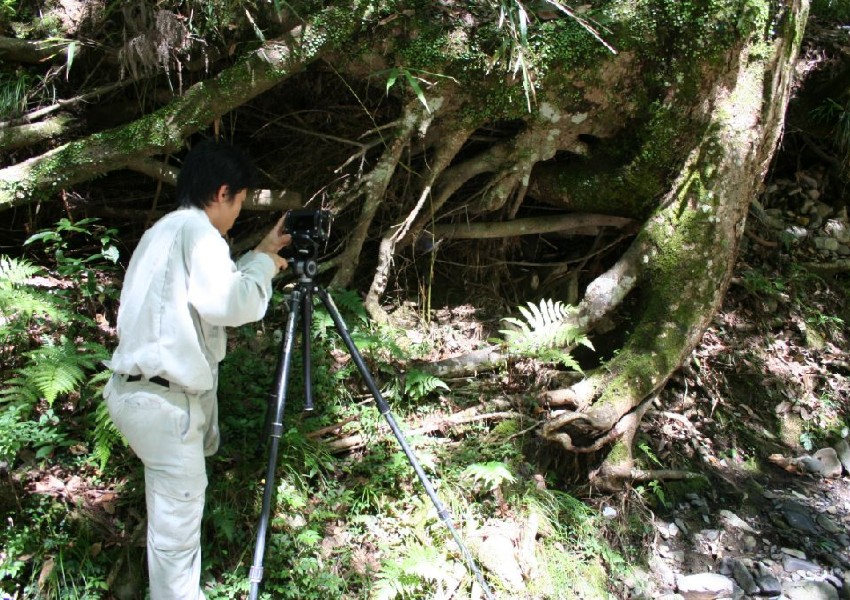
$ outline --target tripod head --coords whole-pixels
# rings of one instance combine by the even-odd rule
[[[315,277],[318,271],[318,261],[314,258],[307,259],[295,258],[290,264],[295,274],[299,277],[301,281],[310,281]]]
[[[282,255],[292,264],[293,270],[298,276],[312,278],[316,275],[319,250],[320,246],[328,241],[330,235],[331,215],[329,211],[321,210],[293,210],[286,213],[282,228],[283,232],[291,235],[292,242]]]

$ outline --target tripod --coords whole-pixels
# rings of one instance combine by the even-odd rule
[[[292,351],[298,320],[301,319],[304,375],[305,410],[313,410],[310,355],[310,327],[312,319],[312,295],[317,294],[328,311],[338,332],[372,395],[380,412],[393,432],[409,462],[437,511],[438,516],[448,528],[467,564],[473,572],[487,600],[495,600],[482,575],[452,522],[450,514],[438,498],[432,485],[406,440],[353,341],[330,295],[321,287],[312,281],[318,269],[315,260],[298,260],[293,265],[299,279],[291,293],[290,309],[274,384],[275,403],[273,412],[269,411],[268,434],[270,438],[269,456],[253,563],[249,571],[250,591],[250,600],[257,600],[259,589],[263,576],[263,564],[274,485],[278,450],[283,428],[282,423],[292,357]]]

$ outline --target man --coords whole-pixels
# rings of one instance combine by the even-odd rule
[[[109,364],[115,373],[103,392],[111,417],[144,464],[147,513],[147,553],[151,600],[198,600],[204,597],[200,589],[200,529],[207,479],[204,458],[216,452],[219,442],[216,393],[218,366],[226,352],[225,326],[237,326],[263,318],[272,293],[271,278],[288,264],[277,253],[292,240],[281,232],[282,218],[254,249],[234,264],[223,236],[232,228],[254,179],[254,168],[242,153],[227,144],[203,142],[188,153],[176,184],[180,208],[162,218],[144,234],[131,258],[123,286],[117,323],[119,343]]]

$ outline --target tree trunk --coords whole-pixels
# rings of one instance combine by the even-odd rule
[[[727,289],[750,204],[759,190],[780,134],[793,79],[793,64],[806,22],[808,3],[795,1],[786,17],[782,34],[771,47],[768,61],[754,59],[752,46],[746,45],[730,58],[731,68],[713,84],[709,125],[702,140],[694,147],[670,192],[641,231],[627,254],[621,260],[635,265],[641,289],[642,311],[620,353],[580,386],[576,409],[557,414],[544,426],[543,435],[573,452],[614,430],[617,425],[661,387],[695,347],[720,304]],[[630,432],[638,425],[638,418],[620,433],[629,441],[615,444],[612,453],[595,475],[595,484],[608,490],[621,485],[631,466]]]

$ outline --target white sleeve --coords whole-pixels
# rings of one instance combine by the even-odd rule
[[[213,325],[224,326],[237,326],[260,319],[264,316],[272,293],[271,280],[275,272],[275,266],[272,258],[262,253],[250,252],[240,259],[238,266],[232,261],[226,241],[215,235],[207,235],[198,240],[190,250],[188,298],[189,302],[197,311],[201,318]]]

